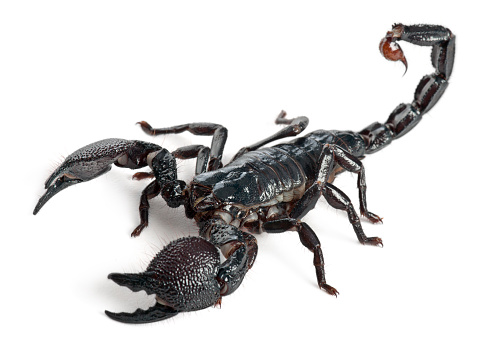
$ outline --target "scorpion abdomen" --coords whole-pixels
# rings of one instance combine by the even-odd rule
[[[214,196],[221,202],[249,207],[264,206],[295,200],[303,195],[307,179],[301,164],[291,155],[285,151],[275,147],[269,147],[247,153],[226,166],[218,170],[201,174],[194,178],[193,183],[211,188]]]
[[[345,132],[320,130],[311,133],[304,137],[298,138],[291,142],[252,151],[244,154],[221,169],[200,174],[194,178],[193,183],[209,188],[217,199],[223,204],[231,204],[245,206],[245,209],[273,205],[283,202],[292,202],[300,199],[306,190],[316,179],[320,156],[325,144],[335,144],[346,149],[355,148],[355,153],[351,153],[360,156],[364,153],[364,143],[361,137],[353,132]]]

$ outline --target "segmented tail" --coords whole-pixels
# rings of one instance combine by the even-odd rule
[[[402,61],[407,68],[407,61],[402,50],[396,41],[400,40],[405,41],[421,46],[432,46],[431,63],[436,69],[434,73],[423,77],[415,90],[414,99],[411,104],[399,104],[384,123],[375,122],[358,133],[364,140],[366,149],[365,153],[370,154],[380,150],[389,144],[395,139],[402,137],[418,124],[424,114],[428,112],[438,101],[446,89],[453,67],[455,47],[455,35],[447,28],[436,25],[415,25],[407,26],[400,24],[395,24],[380,43],[380,51],[385,58],[392,61]]]

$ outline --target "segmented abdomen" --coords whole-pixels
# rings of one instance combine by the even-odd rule
[[[364,146],[362,138],[353,132],[345,132],[320,130],[286,143],[249,152],[243,155],[223,168],[198,175],[193,179],[193,183],[212,188],[214,196],[222,202],[236,204],[246,207],[271,205],[282,202],[291,202],[299,199],[316,178],[321,152],[325,144],[336,144],[349,151],[357,157],[364,155]]]

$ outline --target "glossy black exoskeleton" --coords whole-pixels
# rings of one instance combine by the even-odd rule
[[[264,147],[268,143],[300,134],[309,125],[306,117],[288,119],[282,111],[275,123],[287,125],[275,134],[252,145],[242,148],[228,164],[222,167],[222,156],[227,136],[227,128],[211,123],[194,123],[158,129],[143,121],[139,123],[145,132],[151,135],[171,134],[188,131],[195,135],[213,136],[211,147],[195,145],[180,148],[172,152],[157,145],[141,141],[120,139],[106,139],[81,148],[69,156],[45,182],[46,191],[35,207],[34,214],[38,213],[47,201],[66,187],[93,179],[109,171],[113,165],[132,169],[150,167],[151,171],[134,174],[135,179],[153,178],[152,182],[143,190],[139,204],[140,223],[131,235],[137,237],[148,224],[149,200],[160,194],[171,208],[184,206],[187,217],[195,220],[199,228],[199,237],[181,238],[167,245],[151,262],[145,272],[137,274],[109,274],[111,280],[134,291],[143,290],[156,296],[157,304],[146,311],[139,309],[133,313],[106,313],[115,320],[130,323],[144,323],[169,318],[181,312],[199,310],[219,303],[222,297],[230,294],[236,290],[255,261],[257,253],[256,233],[296,231],[303,245],[313,252],[318,285],[331,295],[338,295],[336,289],[326,283],[323,256],[319,240],[314,231],[302,219],[314,206],[322,195],[333,208],[346,211],[360,244],[382,246],[381,238],[365,236],[359,217],[347,195],[332,184],[337,174],[346,171],[356,173],[359,193],[360,213],[374,224],[382,219],[367,210],[365,171],[360,160],[366,155],[378,151],[410,131],[435,104],[446,89],[452,70],[454,57],[455,37],[447,28],[435,25],[417,25],[407,26],[397,23],[380,43],[380,51],[388,60],[407,62],[402,51],[396,42],[400,40],[423,46],[432,46],[432,63],[436,70],[433,74],[423,77],[416,89],[413,103],[398,105],[385,123],[374,123],[359,132],[318,130],[287,143]],[[190,184],[178,179],[176,160],[197,158],[194,178]],[[220,262],[220,252],[226,258]]]

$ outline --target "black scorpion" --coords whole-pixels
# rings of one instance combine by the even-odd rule
[[[185,237],[172,242],[159,252],[142,274],[110,274],[109,279],[134,291],[143,290],[156,296],[157,304],[145,311],[140,308],[133,313],[105,313],[114,320],[130,323],[145,323],[169,318],[181,312],[198,310],[220,303],[221,298],[236,291],[257,256],[257,243],[253,233],[296,231],[302,244],[312,252],[319,287],[332,295],[338,295],[336,289],[326,283],[323,256],[319,240],[314,231],[302,219],[314,206],[321,195],[334,208],[346,211],[360,244],[382,246],[381,238],[365,236],[359,217],[347,195],[332,184],[337,174],[346,171],[357,174],[360,205],[360,214],[375,224],[382,219],[367,210],[365,171],[360,160],[367,154],[374,153],[409,132],[435,104],[446,89],[453,68],[455,37],[447,28],[435,25],[407,25],[395,24],[380,43],[380,50],[384,57],[393,61],[402,61],[407,69],[407,62],[397,41],[402,40],[418,45],[432,47],[431,60],[436,72],[423,77],[416,89],[412,103],[398,105],[385,123],[374,123],[359,132],[319,130],[287,143],[264,148],[267,143],[300,134],[309,125],[306,117],[288,119],[283,111],[275,123],[287,125],[275,134],[252,145],[242,148],[227,165],[222,166],[222,156],[227,136],[227,128],[211,123],[194,123],[158,129],[143,121],[139,123],[148,135],[172,134],[187,131],[195,135],[213,136],[210,148],[200,145],[186,146],[171,152],[155,144],[135,140],[107,139],[86,146],[74,152],[58,167],[45,183],[46,192],[40,199],[34,210],[35,215],[49,199],[62,190],[72,185],[93,179],[109,171],[112,165],[133,169],[149,166],[152,172],[135,173],[134,179],[150,178],[155,179],[143,190],[140,200],[140,223],[131,236],[138,236],[148,224],[149,200],[159,195],[173,208],[184,206],[186,217],[195,220],[199,228],[199,237]],[[195,176],[190,184],[177,178],[176,159],[186,159],[197,158]],[[226,258],[221,262],[220,253]]]

